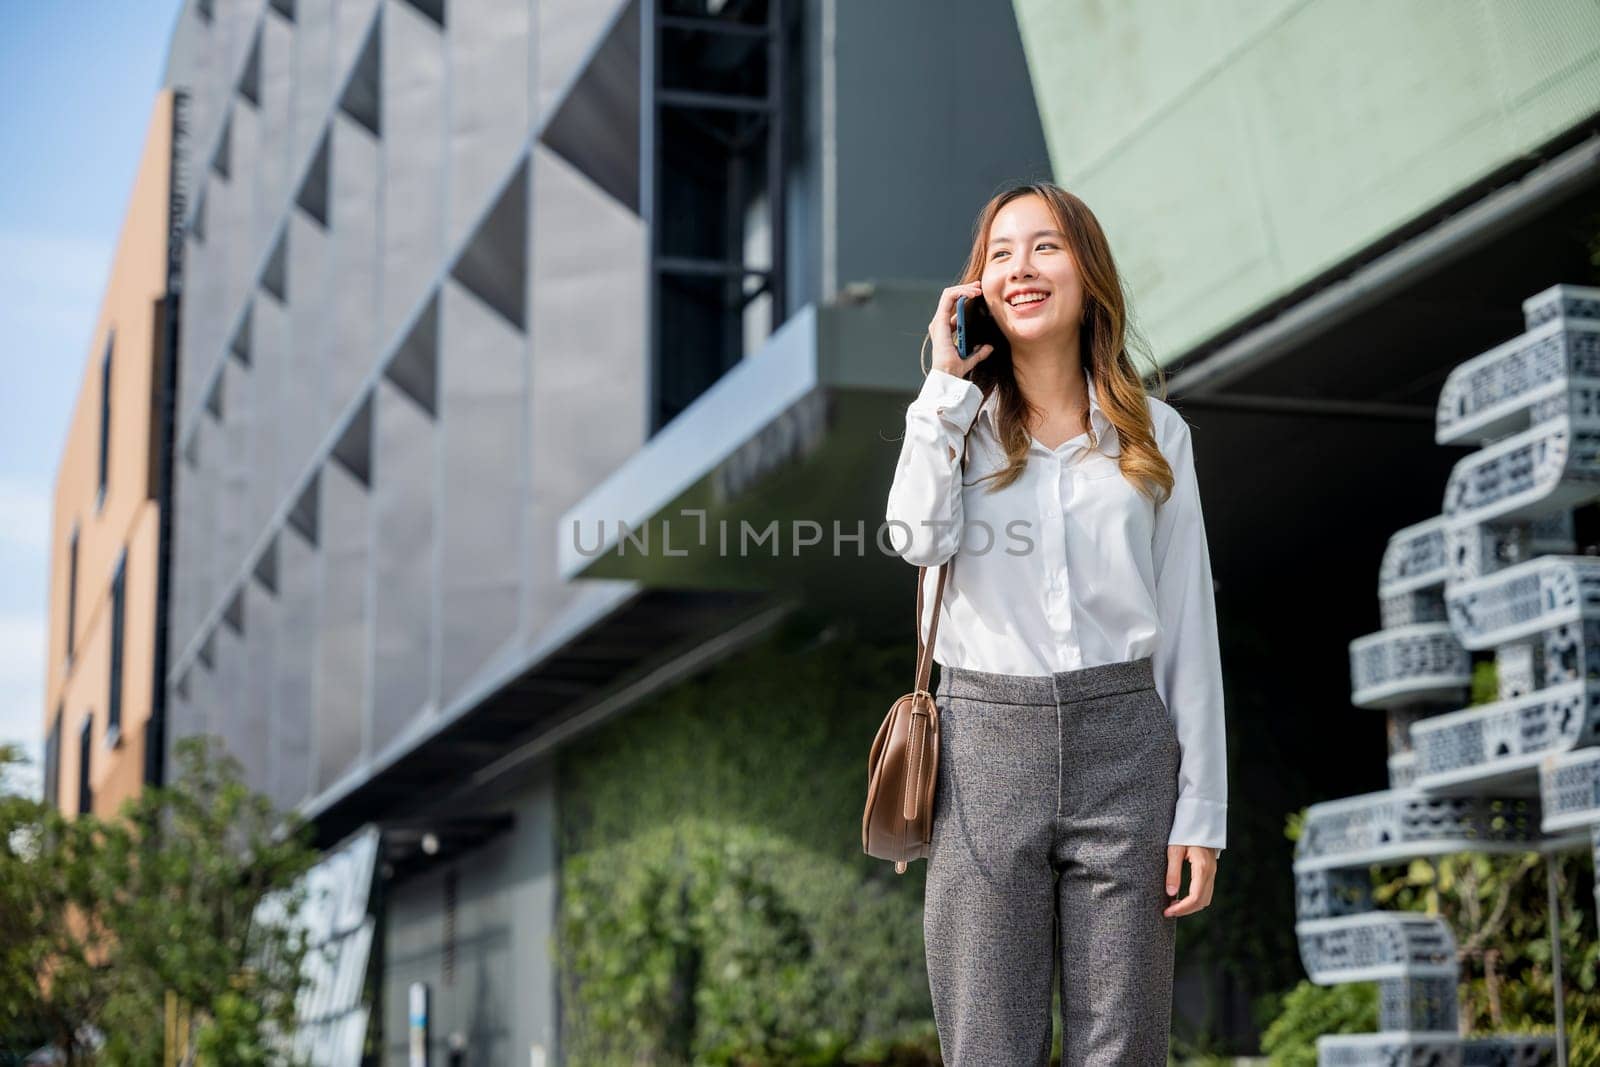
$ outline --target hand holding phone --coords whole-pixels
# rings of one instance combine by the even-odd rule
[[[999,332],[982,298],[980,283],[975,282],[945,288],[938,309],[929,327],[929,333],[933,341],[933,367],[959,377],[966,377],[972,368],[995,350]]]

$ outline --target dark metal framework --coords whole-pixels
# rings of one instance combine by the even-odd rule
[[[64,705],[58,705],[54,719],[45,739],[43,767],[43,801],[49,806],[57,809],[61,808],[60,793],[60,766],[63,718],[65,713]]]
[[[93,795],[91,770],[92,762],[93,710],[89,709],[80,725],[78,743],[78,767],[77,814],[81,815],[91,813],[93,805]]]
[[[650,231],[648,310],[651,374],[648,402],[650,435],[666,425],[743,357],[744,318],[750,303],[763,296],[770,298],[770,333],[786,321],[786,177],[791,154],[788,139],[798,93],[792,81],[793,0],[647,0],[642,4],[641,213]],[[764,263],[751,261],[749,211],[763,195],[769,244]]]
[[[114,570],[111,586],[111,625],[109,679],[107,713],[107,745],[116,744],[121,732],[122,688],[126,602],[126,578],[127,550],[125,546],[119,554]]]
[[[159,529],[156,554],[154,666],[150,713],[146,722],[143,779],[146,785],[161,786],[165,781],[167,684],[172,550],[174,517],[173,466],[175,449],[179,348],[179,315],[183,285],[184,220],[187,214],[187,155],[190,150],[190,101],[187,89],[173,92],[167,223],[167,276],[164,291],[158,302],[156,321],[156,383],[153,393],[156,407],[153,420],[153,471],[148,483],[155,498]]]

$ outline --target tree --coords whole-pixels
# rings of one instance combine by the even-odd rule
[[[109,964],[101,898],[103,883],[95,876],[93,860],[102,840],[100,823],[92,817],[70,821],[52,807],[12,789],[17,770],[28,763],[19,746],[0,745],[0,924],[0,1034],[8,1047],[17,1052],[51,1042],[65,1054],[67,1064],[80,1063],[93,1047],[93,1033],[83,1025],[97,1017],[105,1005]]]
[[[110,820],[84,815],[69,820],[42,803],[11,795],[0,802],[0,1002],[6,1032],[55,1042],[71,1063],[142,1064],[163,1062],[168,992],[188,1008],[179,1045],[187,1050],[185,1062],[249,1064],[287,1063],[287,1054],[273,1035],[292,1033],[306,945],[295,919],[303,902],[302,876],[317,859],[306,826],[246,787],[238,765],[214,738],[189,738],[175,746],[176,776],[167,788],[148,788]],[[258,906],[271,895],[289,921],[258,922]],[[15,763],[15,750],[0,755]]]

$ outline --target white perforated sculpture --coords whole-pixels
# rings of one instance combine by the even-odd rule
[[[1557,285],[1524,301],[1525,333],[1456,367],[1440,393],[1435,441],[1482,446],[1457,463],[1448,480],[1440,516],[1395,532],[1385,552],[1378,583],[1382,629],[1351,642],[1352,704],[1384,711],[1388,720],[1390,790],[1311,806],[1296,853],[1297,935],[1306,972],[1318,984],[1377,980],[1381,991],[1379,1033],[1318,1038],[1319,1065],[1347,1067],[1421,1063],[1444,1065],[1557,1063],[1553,1037],[1513,1036],[1463,1041],[1458,1035],[1456,944],[1443,919],[1374,909],[1368,865],[1464,851],[1543,852],[1590,848],[1600,864],[1600,558],[1575,554],[1573,509],[1600,501],[1600,289]],[[1493,651],[1500,686],[1494,702],[1469,707],[1472,651]]]

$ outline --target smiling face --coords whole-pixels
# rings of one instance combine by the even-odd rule
[[[983,298],[1013,346],[1022,349],[1074,343],[1084,308],[1082,282],[1065,237],[1045,201],[1037,195],[1025,195],[1009,202],[997,212],[989,231],[982,277]],[[1032,302],[1018,302],[1022,293],[1046,298]]]

